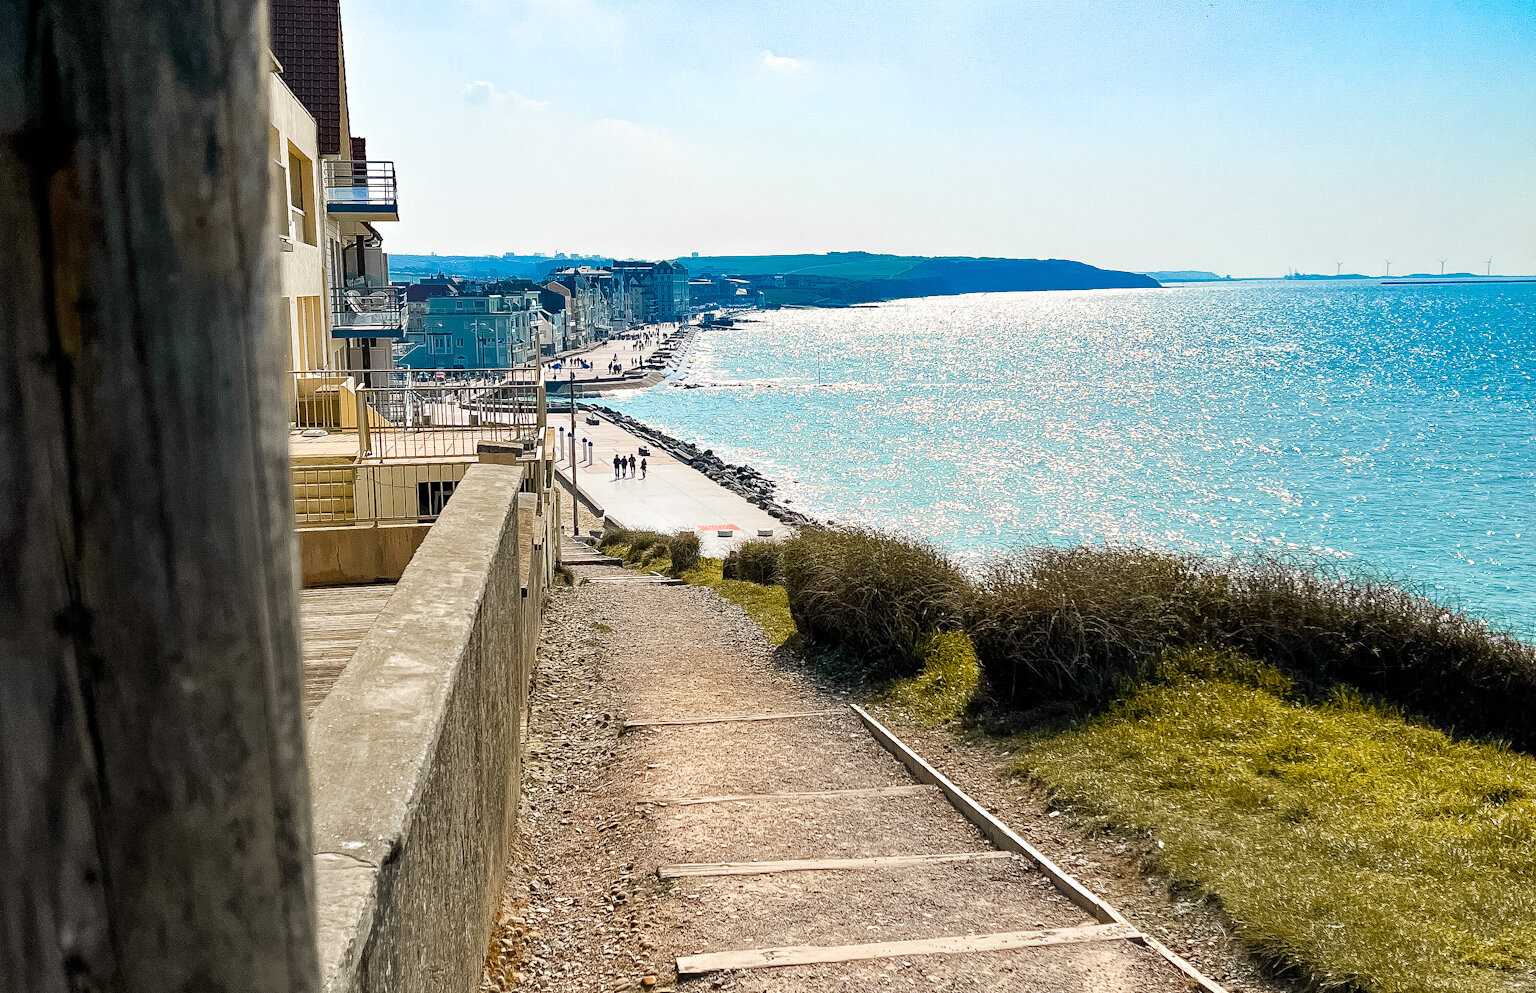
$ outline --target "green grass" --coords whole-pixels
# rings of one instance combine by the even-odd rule
[[[1021,737],[1017,769],[1045,783],[1066,803],[1119,828],[1155,835],[1162,867],[1199,891],[1219,897],[1243,941],[1262,959],[1300,971],[1320,988],[1402,993],[1536,989],[1536,758],[1500,747],[1457,741],[1347,693],[1309,706],[1285,698],[1286,678],[1255,662],[1246,674],[1176,671],[1131,692],[1104,714],[1066,733]]]
[[[781,646],[797,632],[790,615],[785,587],[778,585],[762,585],[746,581],[723,579],[722,574],[722,562],[718,559],[704,558],[693,568],[682,573],[681,578],[690,584],[714,589],[721,597],[743,608],[752,620],[758,624],[775,647]]]
[[[974,650],[967,636],[957,631],[932,634],[918,647],[923,669],[914,676],[893,681],[874,695],[872,702],[895,711],[904,718],[925,727],[937,727],[961,722],[978,686],[980,671]]]

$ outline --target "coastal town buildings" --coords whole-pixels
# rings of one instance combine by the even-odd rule
[[[276,228],[277,263],[274,267],[280,326],[286,328],[290,369],[335,368],[343,359],[331,336],[327,301],[329,294],[325,249],[320,242],[326,228],[319,206],[323,201],[316,121],[284,82],[282,64],[274,56],[270,59],[269,88],[269,168],[271,172],[272,215]]]
[[[436,296],[426,301],[426,311],[421,316],[421,332],[407,332],[407,346],[398,360],[404,368],[444,370],[504,369],[533,362],[537,325],[540,320],[539,294],[534,290],[513,293],[478,296]]]
[[[555,270],[544,287],[563,296],[567,300],[569,333],[576,344],[569,347],[579,347],[623,333],[630,325],[624,280],[617,278],[614,271],[585,266]]]
[[[641,301],[638,317],[642,322],[678,321],[690,313],[688,273],[686,267],[679,263],[667,261],[653,262],[616,260],[610,268],[613,274],[633,283],[639,290]]]

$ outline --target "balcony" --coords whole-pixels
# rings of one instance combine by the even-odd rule
[[[324,165],[324,184],[327,212],[358,221],[398,221],[397,187],[393,161],[381,160],[325,160]]]
[[[384,338],[402,341],[405,337],[405,288],[393,286],[366,286],[355,288],[333,288],[332,293],[332,338]]]

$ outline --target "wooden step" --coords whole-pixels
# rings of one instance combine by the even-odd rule
[[[856,858],[836,858],[728,863],[691,863],[664,865],[657,870],[660,879],[708,876],[737,876],[809,871],[851,871],[865,869],[896,869],[957,862],[1007,860],[1015,858],[1014,854],[993,850],[971,852],[883,856]]]
[[[1133,927],[1123,924],[1094,924],[1075,927],[834,946],[783,946],[709,953],[677,958],[677,970],[680,977],[732,970],[836,963],[885,958],[904,958],[924,955],[980,953],[1091,942],[1126,940],[1139,941],[1144,937]]]

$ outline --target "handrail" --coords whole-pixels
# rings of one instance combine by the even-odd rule
[[[328,208],[334,210],[364,210],[370,208],[394,208],[397,202],[397,187],[394,163],[389,160],[323,160],[323,181]]]

